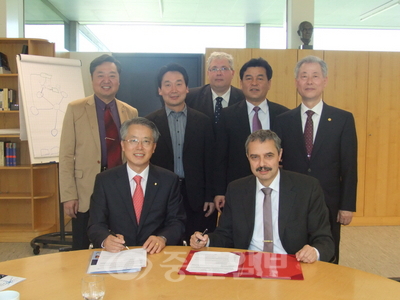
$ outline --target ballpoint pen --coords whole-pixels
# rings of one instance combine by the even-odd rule
[[[206,228],[202,233],[201,235],[203,236],[207,233],[208,229]],[[197,240],[198,244],[201,240],[199,239]]]
[[[117,236],[113,231],[109,231],[109,233],[113,236],[117,237]],[[123,245],[128,251],[129,249],[126,244],[125,242]]]

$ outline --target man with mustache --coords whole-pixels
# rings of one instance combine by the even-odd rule
[[[325,204],[323,192],[317,180],[309,176],[279,169],[279,163],[283,150],[280,145],[280,139],[275,133],[269,130],[258,130],[250,135],[245,143],[246,153],[253,175],[245,177],[230,183],[227,189],[225,206],[217,228],[214,232],[203,236],[200,232],[196,232],[191,236],[190,245],[195,249],[199,249],[205,246],[234,248],[296,255],[297,260],[306,263],[312,263],[318,260],[325,261],[330,261],[334,255],[334,244],[330,229],[328,210]]]
[[[226,187],[232,181],[251,174],[251,171],[247,162],[245,150],[243,146],[249,134],[259,129],[268,129],[272,128],[276,117],[284,112],[288,111],[288,108],[276,103],[270,101],[266,98],[271,85],[271,81],[273,72],[271,67],[267,61],[262,58],[254,58],[244,64],[240,70],[240,85],[245,97],[241,102],[223,109],[221,114],[221,118],[217,125],[216,136],[215,171],[214,175],[215,189],[215,195],[214,202],[218,212],[224,206]]]

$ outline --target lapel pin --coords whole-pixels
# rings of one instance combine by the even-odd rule
[[[154,183],[155,187],[157,184],[158,183]]]
[[[328,121],[332,121],[332,119],[330,118],[328,118]]]

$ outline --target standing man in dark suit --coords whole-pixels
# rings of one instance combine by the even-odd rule
[[[289,170],[313,176],[319,180],[325,195],[325,200],[329,209],[332,234],[335,242],[335,248],[336,262],[338,262],[339,256],[340,228],[341,224],[346,225],[350,224],[356,205],[357,175],[357,139],[354,119],[351,113],[328,105],[322,101],[322,94],[327,82],[327,64],[321,59],[314,56],[308,56],[298,62],[295,70],[297,90],[302,98],[302,104],[296,108],[278,117],[273,127],[282,141],[282,146],[285,150],[282,157],[283,168]]]
[[[90,65],[90,70],[94,94],[85,98],[73,101],[68,106],[64,118],[60,143],[59,168],[60,200],[63,204],[65,214],[72,218],[73,250],[88,249],[90,243],[87,234],[87,228],[89,216],[89,205],[96,175],[103,170],[122,164],[124,159],[120,146],[119,128],[123,122],[138,115],[137,109],[115,98],[119,88],[120,82],[121,65],[117,59],[105,53],[92,61]]]
[[[245,143],[246,153],[253,175],[237,180],[229,184],[226,195],[226,203],[217,228],[214,233],[202,236],[200,232],[195,232],[191,238],[191,246],[196,249],[206,246],[235,248],[286,254],[295,254],[298,261],[312,263],[318,260],[329,261],[334,254],[334,245],[330,230],[328,211],[324,202],[323,192],[317,180],[311,177],[289,171],[279,170],[279,164],[282,154],[279,137],[273,132],[269,130],[258,130],[250,135]]]
[[[235,73],[234,68],[234,63],[232,55],[222,52],[212,52],[207,61],[207,75],[210,83],[203,86],[190,89],[186,99],[187,106],[195,109],[207,115],[212,120],[213,124],[217,124],[221,110],[221,109],[239,102],[244,99],[243,91],[230,85]]]
[[[158,75],[158,91],[166,106],[145,117],[154,122],[159,129],[161,134],[156,150],[151,160],[153,164],[163,167],[176,173],[180,178],[183,201],[187,216],[187,221],[184,239],[189,242],[190,235],[195,231],[207,228],[211,231],[215,228],[216,216],[213,200],[212,171],[212,159],[214,140],[211,122],[206,115],[186,106],[185,101],[187,92],[188,76],[186,70],[178,64],[170,64],[161,68]]]
[[[102,247],[111,252],[117,252],[125,248],[124,243],[129,246],[143,246],[150,254],[158,253],[167,245],[176,245],[180,242],[184,229],[185,214],[183,208],[179,188],[179,178],[172,172],[150,164],[149,161],[156,147],[159,136],[159,132],[155,124],[144,118],[134,118],[125,122],[121,128],[121,145],[128,163],[101,173],[97,175],[90,205],[90,216],[88,234],[95,247]],[[112,233],[117,233],[115,237]]]
[[[234,180],[251,174],[244,147],[243,146],[249,134],[259,129],[270,129],[274,125],[275,117],[289,109],[279,104],[271,102],[266,98],[271,85],[272,69],[268,62],[262,58],[257,59],[252,59],[243,65],[240,71],[240,84],[246,99],[234,105],[223,109],[220,121],[217,127],[215,163],[215,195],[214,202],[218,211],[224,206],[224,197],[228,183]]]

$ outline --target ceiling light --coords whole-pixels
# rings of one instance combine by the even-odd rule
[[[394,0],[396,1],[391,0],[361,15],[360,16],[360,21],[364,21],[371,17],[372,17],[389,9],[400,4],[400,0]]]

